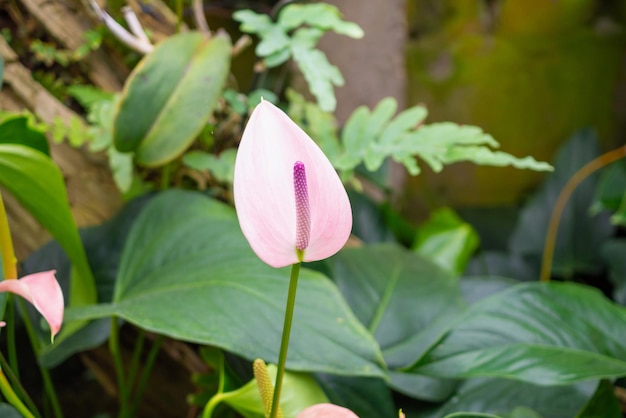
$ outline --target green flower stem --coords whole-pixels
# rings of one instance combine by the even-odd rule
[[[147,356],[134,398],[131,408],[131,417],[137,416],[137,412],[148,382],[149,377],[164,339],[160,334],[153,343],[150,351]]]
[[[7,294],[5,313],[4,319],[6,323],[7,341],[7,345],[9,360],[9,366],[13,374],[19,379],[19,372],[15,335],[15,300],[13,294]]]
[[[128,401],[129,395],[124,374],[124,369],[119,340],[118,318],[114,315],[111,319],[111,326],[109,340],[109,350],[111,354],[116,372],[120,408],[118,416],[120,418],[126,418],[130,417],[129,412],[129,405]]]
[[[40,365],[39,368],[41,374],[44,386],[44,390],[50,402],[55,418],[63,418],[62,410],[51,378],[48,369]],[[26,303],[21,299],[17,299],[21,310],[24,323],[31,345],[36,355],[40,352],[41,344],[36,334],[27,309]]]
[[[133,387],[135,382],[139,367],[141,356],[143,350],[145,339],[145,332],[143,329],[139,329],[139,334],[136,340],[134,349],[130,364],[127,381],[129,386]]]
[[[278,363],[274,394],[272,402],[272,406],[270,414],[270,418],[276,418],[277,415],[286,363],[289,340],[295,304],[297,285],[301,263],[297,263],[292,265],[285,316]]]
[[[0,245],[1,255],[4,277],[4,279],[17,279],[16,258],[14,254],[13,242],[12,241],[5,208],[1,193],[0,195]]]
[[[8,402],[25,418],[36,418],[30,411],[22,402],[13,390],[6,377],[4,373],[0,370],[0,390]]]
[[[41,418],[41,415],[34,403],[26,391],[21,384],[18,377],[13,374],[5,357],[4,357],[0,351],[0,370],[3,370],[10,383],[12,388],[17,394],[21,400],[25,403],[27,407],[37,418]]]
[[[224,393],[219,392],[212,396],[206,405],[203,412],[202,417],[203,418],[211,418],[214,410],[222,401],[225,397]]]

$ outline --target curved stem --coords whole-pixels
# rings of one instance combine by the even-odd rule
[[[202,418],[211,418],[214,411],[218,404],[222,401],[223,397],[223,393],[219,392],[221,393],[216,393],[215,395],[210,398],[203,411]]]
[[[109,339],[109,350],[113,359],[117,379],[118,393],[120,408],[118,416],[124,418],[128,417],[128,392],[125,381],[124,370],[119,341],[119,331],[117,317],[114,315],[111,319],[111,327]]]
[[[8,219],[2,197],[0,192],[0,248],[4,277],[4,279],[17,279],[16,256],[15,258],[13,244],[8,223]]]
[[[153,343],[146,359],[138,385],[137,389],[134,395],[134,400],[130,410],[131,410],[131,417],[137,416],[137,412],[148,382],[149,377],[164,339],[160,334]]]
[[[278,412],[283,380],[285,369],[289,341],[295,304],[295,300],[298,280],[301,263],[297,263],[292,265],[285,316],[278,363],[274,394],[272,402],[272,406],[270,414],[270,418],[276,418]]]
[[[622,158],[626,157],[626,145],[599,156],[579,169],[568,181],[558,197],[552,212],[545,240],[540,278],[541,282],[548,282],[550,277],[558,229],[561,217],[567,202],[573,192],[581,182],[596,171]]]
[[[6,359],[0,351],[0,374],[2,370],[3,370],[11,385],[11,387],[16,393],[19,397],[26,405],[29,410],[37,417],[41,417],[41,413],[37,409],[34,403],[20,382],[18,377],[13,374],[10,368],[9,364]]]
[[[40,365],[38,366],[43,380],[45,393],[51,405],[55,418],[63,418],[63,413],[51,378],[48,369]],[[23,320],[31,345],[36,356],[39,354],[41,346],[40,340],[37,336],[27,309],[26,303],[21,299],[17,299],[21,310],[23,313]]]
[[[22,402],[13,390],[3,372],[0,369],[0,390],[6,399],[23,417],[28,418],[36,418],[30,411]]]

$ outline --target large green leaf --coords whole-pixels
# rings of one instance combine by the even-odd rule
[[[125,245],[112,304],[91,307],[75,313],[74,318],[90,318],[117,315],[143,328],[178,339],[217,346],[251,359],[260,358],[276,363],[282,328],[289,274],[288,270],[270,268],[257,259],[241,233],[233,209],[197,193],[173,190],[161,194],[150,203],[136,222]],[[317,371],[340,374],[382,376],[383,360],[376,342],[357,320],[332,282],[319,273],[304,269],[301,273],[287,367],[294,370]]]
[[[357,248],[346,249],[329,260],[332,277],[359,319],[375,337],[383,350],[385,360],[389,367],[392,387],[406,394],[430,400],[440,400],[449,394],[454,385],[424,376],[404,372],[399,369],[412,363],[417,352],[425,350],[441,335],[445,326],[465,309],[466,305],[459,290],[456,279],[425,258],[392,244],[380,244]]]
[[[619,336],[626,334],[626,309],[611,302],[595,289],[581,285],[557,283],[542,284],[534,282],[515,286],[508,290],[482,300],[471,306],[466,312],[425,355],[409,369],[415,372],[437,377],[457,378],[490,376],[517,379],[542,385],[564,384],[592,379],[626,376],[626,347]]]
[[[73,218],[70,209],[62,174],[53,161],[45,155],[31,148],[22,145],[8,144],[0,144],[0,182],[51,234],[60,244],[67,253],[77,274],[73,277],[70,289],[69,305],[74,306],[95,303],[97,299],[96,290],[92,273]]]
[[[224,34],[219,34],[209,39],[197,32],[176,34],[163,42],[137,66],[127,81],[114,122],[114,142],[117,149],[122,152],[136,151],[136,162],[148,166],[156,166],[164,164],[181,155],[203,128],[216,103],[229,71],[231,46],[229,37]]]
[[[442,405],[430,411],[419,412],[407,414],[413,418],[439,418],[460,411],[467,411],[503,415],[507,414],[507,418],[511,417],[510,413],[524,408],[534,410],[543,418],[554,418],[573,417],[583,406],[592,393],[596,382],[587,382],[569,386],[560,386],[546,387],[518,381],[501,379],[471,379],[464,382],[450,399]],[[519,414],[512,414],[512,416],[519,416]]]

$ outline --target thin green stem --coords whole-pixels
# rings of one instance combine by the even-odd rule
[[[134,383],[139,369],[139,364],[143,350],[145,339],[145,332],[143,329],[139,329],[139,334],[135,343],[135,347],[132,356],[127,381],[130,388],[134,387]]]
[[[270,418],[276,418],[278,410],[282,388],[283,379],[285,371],[286,361],[295,304],[297,285],[301,263],[297,263],[292,265],[284,322],[279,357],[274,394],[272,402],[272,406],[270,414]]]
[[[55,418],[63,418],[63,415],[57,395],[48,370],[39,364],[39,369],[43,380],[45,393],[51,405]],[[21,310],[24,323],[29,339],[35,355],[38,355],[40,351],[41,345],[40,341],[36,334],[24,300],[20,299],[17,299]]]
[[[11,238],[10,229],[8,224],[8,220],[1,193],[0,194],[0,252],[2,260],[4,279],[17,279],[17,274],[16,259],[14,253],[13,243]]]
[[[109,340],[109,350],[111,354],[116,372],[118,391],[118,395],[120,407],[118,418],[124,418],[129,417],[128,410],[128,389],[126,386],[123,363],[119,341],[119,334],[118,321],[116,316],[111,317],[111,326]]]
[[[9,359],[9,366],[13,374],[19,379],[19,370],[17,354],[15,332],[15,300],[13,294],[7,294],[7,304],[5,312],[5,317],[7,336],[7,347]]]
[[[9,383],[4,373],[0,369],[0,390],[3,394],[7,401],[25,418],[35,418],[35,417],[19,398]]]
[[[11,386],[15,391],[20,398],[26,405],[29,410],[37,417],[41,417],[41,414],[28,394],[21,384],[18,377],[12,373],[10,366],[3,354],[0,351],[0,370],[4,370],[6,376],[10,382]]]
[[[135,395],[131,409],[131,417],[136,416],[139,406],[147,385],[149,377],[164,339],[160,334],[155,341],[154,341],[150,351],[147,356]]]
[[[55,418],[63,418],[63,413],[51,378],[49,372],[46,368],[40,366],[40,369],[44,386],[45,392],[51,405]]]
[[[211,418],[212,414],[216,407],[217,407],[224,397],[223,393],[220,392],[211,397],[204,409],[202,416],[202,418]]]
[[[183,0],[176,0],[175,6],[176,10],[177,19],[176,26],[176,32],[180,32],[180,29],[182,25],[183,19]]]

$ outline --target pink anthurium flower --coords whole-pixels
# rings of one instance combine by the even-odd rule
[[[324,404],[318,404],[308,407],[302,411],[297,415],[297,418],[358,418],[358,416],[348,409],[335,405],[326,403]]]
[[[235,162],[234,185],[234,199],[241,229],[257,256],[272,267],[283,267],[303,261],[315,261],[329,257],[341,249],[349,237],[352,225],[351,207],[346,191],[331,163],[313,140],[283,112],[268,101],[262,101],[254,110],[244,131]]]
[[[0,292],[10,292],[18,295],[22,297],[32,304],[41,314],[48,323],[52,334],[52,339],[58,333],[62,325],[64,309],[64,299],[62,291],[55,277],[55,270],[41,272],[28,275],[16,280],[14,279],[5,280],[0,282]]]

